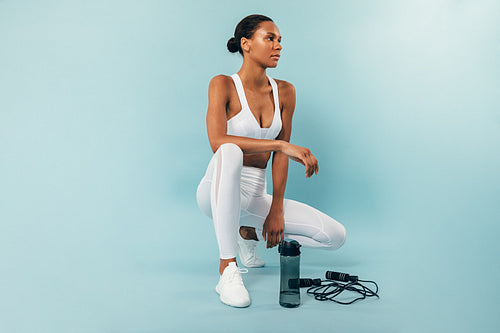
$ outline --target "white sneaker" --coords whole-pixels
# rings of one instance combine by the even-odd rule
[[[241,262],[244,266],[249,267],[261,267],[265,265],[265,262],[261,258],[257,256],[257,247],[258,241],[253,240],[249,240],[243,239],[239,232],[238,233],[237,243],[238,247],[238,254]]]
[[[249,294],[244,285],[242,279],[240,271],[235,262],[230,262],[228,266],[224,270],[217,285],[215,290],[220,296],[220,300],[224,303],[231,306],[236,307],[245,307],[249,306],[251,302]]]

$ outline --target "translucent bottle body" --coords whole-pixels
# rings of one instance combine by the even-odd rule
[[[294,307],[298,307],[300,304],[300,286],[299,282],[300,276],[300,256],[288,256],[280,255],[280,294],[279,303],[281,306],[293,308]]]

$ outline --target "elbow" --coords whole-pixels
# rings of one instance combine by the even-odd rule
[[[213,138],[215,139],[210,140],[210,145],[213,152],[214,154],[219,148],[219,147],[225,143],[226,143],[225,136],[220,136],[222,137]]]

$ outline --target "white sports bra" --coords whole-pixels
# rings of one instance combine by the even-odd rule
[[[277,84],[274,79],[266,75],[271,84],[274,100],[274,114],[272,124],[267,128],[262,128],[250,109],[248,105],[241,80],[238,74],[236,73],[231,76],[236,87],[238,96],[242,107],[241,111],[227,121],[227,134],[231,135],[249,137],[259,139],[275,139],[280,132],[282,127],[281,114],[279,106],[279,100]]]

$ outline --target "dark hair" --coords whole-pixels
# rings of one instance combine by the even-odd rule
[[[257,14],[253,14],[246,17],[241,20],[237,25],[235,29],[234,36],[228,40],[227,45],[228,50],[232,53],[238,52],[243,56],[243,51],[241,48],[241,38],[246,37],[244,38],[250,39],[253,35],[258,26],[262,22],[269,21],[273,22],[273,20],[266,16]]]

